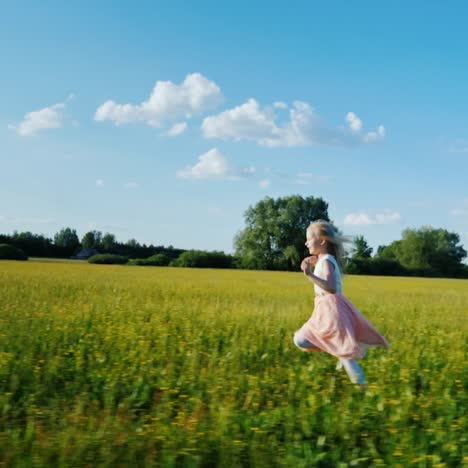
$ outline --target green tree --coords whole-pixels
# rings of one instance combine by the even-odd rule
[[[305,245],[305,232],[310,222],[319,219],[328,220],[328,205],[322,198],[304,197],[297,195],[275,199],[268,197],[260,201],[254,206],[248,208],[244,215],[246,226],[235,238],[236,255],[240,258],[240,264],[241,268],[262,269],[270,269],[275,270],[280,269],[295,270],[299,268],[300,259],[307,255]]]
[[[390,260],[397,260],[397,253],[398,247],[401,242],[401,240],[400,240],[392,242],[390,245],[386,245],[388,246],[382,245],[378,246],[377,253],[377,257],[380,258]]]
[[[8,243],[24,251],[28,256],[41,257],[54,256],[54,245],[52,240],[41,235],[34,234],[28,231],[26,232],[21,232],[16,231],[10,236],[0,235],[0,243]]]
[[[84,248],[101,248],[102,234],[100,231],[93,230],[93,231],[86,232],[81,241],[81,243]]]
[[[428,226],[417,229],[406,229],[402,234],[402,239],[380,249],[379,250],[379,257],[398,260],[401,265],[416,274],[435,276],[459,276],[463,269],[462,260],[466,257],[467,253],[461,245],[458,245],[460,241],[459,235],[448,231],[444,229],[436,229]]]
[[[364,237],[365,236],[359,235],[354,240],[354,250],[351,258],[367,259],[371,258],[372,252],[373,250],[368,244]]]
[[[129,239],[126,243],[126,247],[127,246],[131,248],[138,248],[140,246],[136,239],[132,238],[133,239]]]
[[[116,236],[110,233],[106,233],[102,238],[101,244],[104,251],[113,251],[116,245]]]
[[[57,247],[69,250],[74,250],[80,246],[80,242],[75,230],[67,227],[61,230],[55,234],[54,239],[54,243]]]

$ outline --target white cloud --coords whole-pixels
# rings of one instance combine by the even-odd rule
[[[187,128],[187,123],[185,122],[181,122],[173,125],[169,130],[164,133],[165,136],[174,137],[179,135],[183,133]]]
[[[354,133],[358,133],[361,131],[362,127],[362,122],[357,115],[353,112],[349,112],[346,116],[345,119],[348,123],[351,131]]]
[[[139,186],[139,184],[135,182],[129,181],[131,182],[126,182],[124,185],[125,188],[130,189],[138,188]]]
[[[49,129],[63,128],[65,121],[64,111],[66,106],[66,102],[74,98],[74,94],[70,94],[65,101],[39,110],[26,113],[22,121],[18,126],[10,125],[8,127],[16,132],[21,136],[31,136],[35,135],[41,131]]]
[[[242,178],[252,174],[255,172],[255,168],[252,167],[241,169],[230,166],[226,158],[217,148],[213,148],[200,156],[195,164],[177,172],[177,177],[187,179],[225,179],[234,180]]]
[[[259,182],[259,187],[263,189],[264,189],[268,188],[271,184],[271,181],[268,179],[264,179]]]
[[[351,213],[347,215],[346,215],[344,220],[343,223],[345,225],[368,225],[375,224],[369,215],[365,213]]]
[[[393,224],[398,223],[401,221],[401,217],[400,213],[396,212],[387,211],[384,213],[375,215],[375,219],[377,224]]]
[[[371,215],[365,212],[351,213],[345,216],[343,223],[345,225],[378,225],[393,224],[401,222],[401,217],[400,213],[393,211],[387,210],[382,213],[374,215]]]
[[[279,101],[277,101],[273,103],[273,107],[280,109],[287,109],[288,107],[288,106],[285,102]]]
[[[368,132],[364,137],[364,141],[367,142],[374,142],[383,139],[385,136],[385,129],[383,125],[380,125],[375,132]]]
[[[96,183],[96,186],[100,187],[104,185],[104,181],[101,179],[97,179],[95,183]]]
[[[270,107],[262,108],[255,99],[249,99],[242,105],[205,118],[202,123],[201,129],[205,138],[216,138],[235,141],[246,140],[254,141],[261,145],[272,147],[281,146],[285,147],[302,146],[314,144],[332,145],[337,146],[358,144],[364,142],[376,141],[384,137],[385,131],[383,126],[379,126],[376,132],[370,132],[364,135],[360,133],[362,126],[362,121],[353,112],[347,113],[346,120],[351,128],[332,128],[326,124],[322,120],[308,103],[301,101],[295,101],[289,109],[289,121],[281,123],[278,120],[273,108],[282,108],[282,102],[279,107],[277,102]]]
[[[116,126],[132,122],[144,122],[150,126],[159,127],[165,122],[182,118],[189,118],[194,114],[198,114],[211,109],[220,103],[222,97],[220,89],[214,82],[209,80],[200,73],[193,73],[188,75],[180,85],[175,84],[170,81],[157,81],[148,99],[140,104],[119,104],[111,100],[107,101],[97,109],[94,118],[98,121],[112,120]]]
[[[223,112],[217,115],[207,117],[203,120],[202,127],[202,132],[206,138],[215,138],[239,140],[243,139],[258,140],[261,142],[276,130],[273,113],[267,110],[262,111],[257,102],[253,99],[249,99],[247,102],[235,108]]]

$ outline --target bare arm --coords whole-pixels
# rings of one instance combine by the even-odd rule
[[[335,266],[329,261],[325,259],[322,270],[325,276],[325,280],[313,274],[311,270],[311,263],[308,258],[303,261],[304,268],[303,270],[306,277],[312,282],[328,292],[333,294],[336,293],[336,278],[334,272]]]

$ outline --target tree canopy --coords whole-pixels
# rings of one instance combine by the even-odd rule
[[[101,244],[103,249],[104,250],[109,252],[114,250],[116,246],[117,243],[115,235],[110,233],[106,233],[102,238]]]
[[[383,247],[379,249],[379,258],[395,259],[405,268],[417,274],[421,274],[427,276],[458,276],[463,269],[462,261],[468,254],[460,244],[459,246],[460,238],[458,234],[449,232],[444,229],[437,229],[429,226],[425,226],[418,229],[407,229],[403,231],[401,240],[395,241],[388,246]]]
[[[54,235],[54,243],[57,248],[65,255],[72,255],[76,250],[80,248],[80,243],[79,238],[75,230],[68,227],[62,229]]]
[[[355,237],[354,241],[354,245],[353,258],[363,259],[367,258],[371,258],[373,249],[368,244],[364,237],[365,236],[360,235]]]
[[[294,270],[298,268],[301,259],[308,254],[305,245],[305,233],[310,222],[320,219],[329,221],[328,212],[328,204],[321,198],[308,197],[304,198],[298,195],[294,195],[275,199],[267,197],[260,201],[255,205],[248,208],[244,215],[246,226],[235,238],[236,255],[240,258],[239,264],[242,268],[280,270],[278,269]]]
[[[75,230],[70,228],[61,229],[52,239],[29,232],[14,232],[10,235],[0,233],[0,242],[22,250],[27,257],[52,257],[65,258],[75,255],[80,247],[92,247],[105,254],[115,254],[132,260],[132,264],[145,265],[166,265],[195,267],[265,269],[274,270],[297,270],[301,259],[309,254],[305,246],[305,233],[310,222],[320,219],[330,221],[328,215],[328,204],[321,198],[294,195],[275,199],[267,197],[247,209],[244,214],[245,226],[234,239],[236,252],[234,257],[221,252],[191,251],[176,248],[141,244],[134,239],[118,243],[114,234],[91,231],[85,233],[80,243]],[[372,257],[372,249],[361,234],[355,238],[353,251],[346,261],[345,272],[352,274],[415,276],[430,276],[468,278],[468,266],[462,262],[467,256],[467,252],[460,243],[460,235],[443,229],[425,226],[417,229],[407,229],[402,232],[402,238],[387,245],[378,247],[376,255]]]
[[[94,230],[93,231],[89,231],[85,233],[81,241],[81,244],[83,248],[92,248],[99,249],[101,246],[102,236],[102,232]]]

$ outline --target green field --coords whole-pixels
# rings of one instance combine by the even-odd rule
[[[28,261],[0,263],[0,466],[259,466],[322,467],[369,466],[461,466],[467,461],[467,408],[466,339],[468,327],[468,281],[432,279],[365,277],[347,276],[344,281],[345,293],[391,342],[391,350],[372,349],[362,362],[369,384],[365,393],[353,387],[344,371],[335,371],[336,358],[320,353],[302,353],[292,344],[292,335],[310,315],[313,302],[312,285],[299,273],[209,270],[98,265]]]

